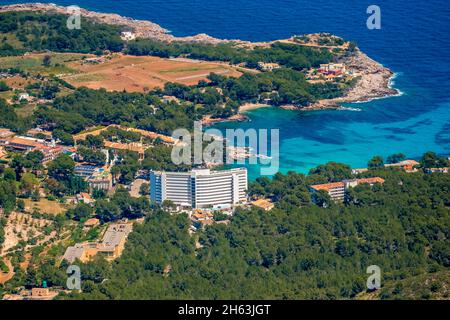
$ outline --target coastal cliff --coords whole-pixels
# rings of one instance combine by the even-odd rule
[[[338,98],[321,100],[309,106],[301,109],[304,110],[337,109],[343,103],[366,102],[371,100],[399,94],[399,91],[391,87],[391,83],[394,73],[389,69],[369,57],[358,49],[357,49],[355,53],[348,57],[344,58],[341,62],[345,64],[347,68],[359,74],[357,81],[353,87],[343,96]]]

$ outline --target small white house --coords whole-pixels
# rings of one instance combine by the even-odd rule
[[[30,101],[31,99],[29,94],[25,92],[24,93],[20,93],[18,96],[19,101],[26,100],[26,101]]]
[[[137,36],[133,33],[129,31],[124,31],[126,32],[122,32],[121,37],[122,40],[126,41],[130,41],[135,39],[136,37]]]

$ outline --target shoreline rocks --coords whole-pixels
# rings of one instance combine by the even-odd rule
[[[354,56],[349,57],[343,61],[348,69],[359,73],[360,77],[356,84],[344,96],[332,99],[328,99],[320,100],[309,106],[302,108],[296,108],[299,110],[308,111],[313,110],[336,109],[340,108],[342,103],[346,103],[367,102],[376,99],[397,95],[401,92],[391,87],[391,83],[394,73],[389,69],[375,61],[359,50],[358,49]]]

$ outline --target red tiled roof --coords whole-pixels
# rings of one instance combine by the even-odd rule
[[[362,184],[367,183],[367,184],[380,183],[384,183],[385,181],[385,180],[379,177],[373,177],[371,178],[367,178],[359,179],[357,180],[358,184]]]
[[[344,183],[342,182],[337,182],[333,183],[321,184],[316,185],[312,185],[311,188],[318,191],[321,190],[325,190],[327,191],[331,189],[340,188],[344,187]]]

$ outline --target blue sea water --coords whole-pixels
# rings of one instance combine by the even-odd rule
[[[128,0],[55,0],[41,2],[53,2],[64,5],[75,4],[94,11],[111,12],[139,19],[151,20],[179,36],[206,33],[219,38],[265,41],[289,37],[294,34],[329,32],[357,42],[360,48],[371,57],[393,70],[397,75],[394,86],[402,91],[403,95],[360,104],[351,104],[352,108],[360,108],[361,112],[351,111],[329,111],[301,112],[265,108],[249,112],[252,122],[219,124],[220,129],[237,127],[252,128],[280,128],[280,172],[292,170],[305,173],[312,167],[332,160],[347,163],[355,167],[363,167],[373,155],[386,156],[399,151],[414,159],[430,149],[445,156],[450,154],[450,2],[446,0],[431,0],[427,1],[411,0],[388,1],[376,0],[196,0],[189,1],[173,0],[132,1]],[[366,28],[367,7],[373,3],[381,7],[381,30],[370,30]],[[259,175],[259,166],[249,166],[251,180]],[[24,1],[2,1],[1,4],[19,3]]]

